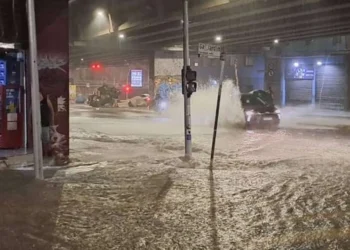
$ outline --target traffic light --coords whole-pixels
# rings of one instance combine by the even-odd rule
[[[186,71],[185,73],[183,68],[182,71],[182,78],[185,78],[186,82],[182,84],[182,92],[184,95],[184,88],[186,88],[187,92],[187,98],[190,98],[193,93],[196,92],[197,88],[197,81],[196,83],[197,76],[197,72],[192,70],[189,66],[187,66]]]
[[[132,89],[130,85],[123,85],[123,89],[126,94],[127,92],[127,94],[131,92]]]
[[[95,63],[91,65],[91,69],[94,70],[98,70],[102,69],[102,65],[98,63]]]

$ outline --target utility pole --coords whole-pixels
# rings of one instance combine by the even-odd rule
[[[38,179],[44,179],[43,168],[42,142],[41,139],[41,121],[40,104],[39,85],[38,68],[37,47],[36,30],[35,11],[35,7],[34,0],[27,0],[27,14],[28,20],[29,38],[30,50],[29,48],[30,62],[31,90],[32,116],[33,137],[33,141],[34,153],[33,151],[34,159],[34,163],[35,177]]]

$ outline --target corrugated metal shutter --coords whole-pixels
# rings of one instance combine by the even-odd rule
[[[287,104],[292,105],[294,105],[311,104],[312,100],[312,80],[287,80],[286,83],[286,100]]]
[[[325,65],[317,68],[316,89],[317,89],[316,100],[317,104],[322,108],[329,109],[343,110],[345,109],[347,90],[347,76],[346,69],[345,65]]]
[[[247,93],[253,90],[254,90],[254,86],[252,78],[244,77],[243,77],[239,79],[239,82],[240,86],[239,84],[240,92],[243,93]]]

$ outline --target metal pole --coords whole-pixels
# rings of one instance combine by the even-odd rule
[[[38,179],[44,179],[43,170],[43,157],[42,152],[41,129],[41,121],[40,106],[39,83],[38,71],[37,60],[37,47],[36,32],[35,11],[34,0],[27,0],[27,11],[29,34],[29,39],[30,47],[29,51],[30,59],[30,65],[31,87],[31,91],[32,115],[33,133],[34,161],[35,177]]]
[[[212,142],[211,154],[210,163],[210,170],[212,170],[214,157],[215,152],[216,138],[217,132],[218,122],[220,107],[221,99],[221,95],[223,83],[223,76],[224,72],[225,62],[224,54],[222,53],[220,58],[221,62],[220,76],[220,80],[218,92],[217,102],[214,127]]]
[[[24,147],[27,152],[28,146],[28,135],[27,131],[28,125],[27,120],[28,122],[27,115],[27,85],[25,73],[25,63],[23,62],[21,62],[20,66],[21,76],[21,80],[23,88],[22,87],[23,93],[23,105],[24,123],[23,129],[24,131],[23,135]],[[21,52],[24,57],[24,53],[22,50]]]
[[[183,51],[184,69],[183,67],[184,72],[182,82],[183,86],[184,102],[184,121],[185,143],[185,159],[188,160],[192,157],[192,148],[191,127],[191,121],[190,98],[188,98],[187,93],[186,82],[187,84],[186,76],[186,72],[187,68],[189,65],[189,27],[188,4],[188,0],[184,0],[183,13]]]

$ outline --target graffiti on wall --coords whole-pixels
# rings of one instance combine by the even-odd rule
[[[58,69],[66,73],[68,72],[62,67],[67,64],[68,60],[64,55],[60,55],[44,54],[40,54],[38,58],[38,70],[47,69]]]
[[[181,76],[159,76],[155,78],[155,95],[158,95],[163,98],[168,98],[172,95],[181,92]]]
[[[171,96],[175,95],[181,92],[181,84],[176,84],[170,85],[166,83],[161,83],[158,87],[156,95],[157,93],[161,98],[166,99],[171,98]]]
[[[160,75],[164,75],[175,76],[181,74],[181,71],[183,67],[183,59],[181,58],[156,58],[155,61],[155,74],[156,76]]]

